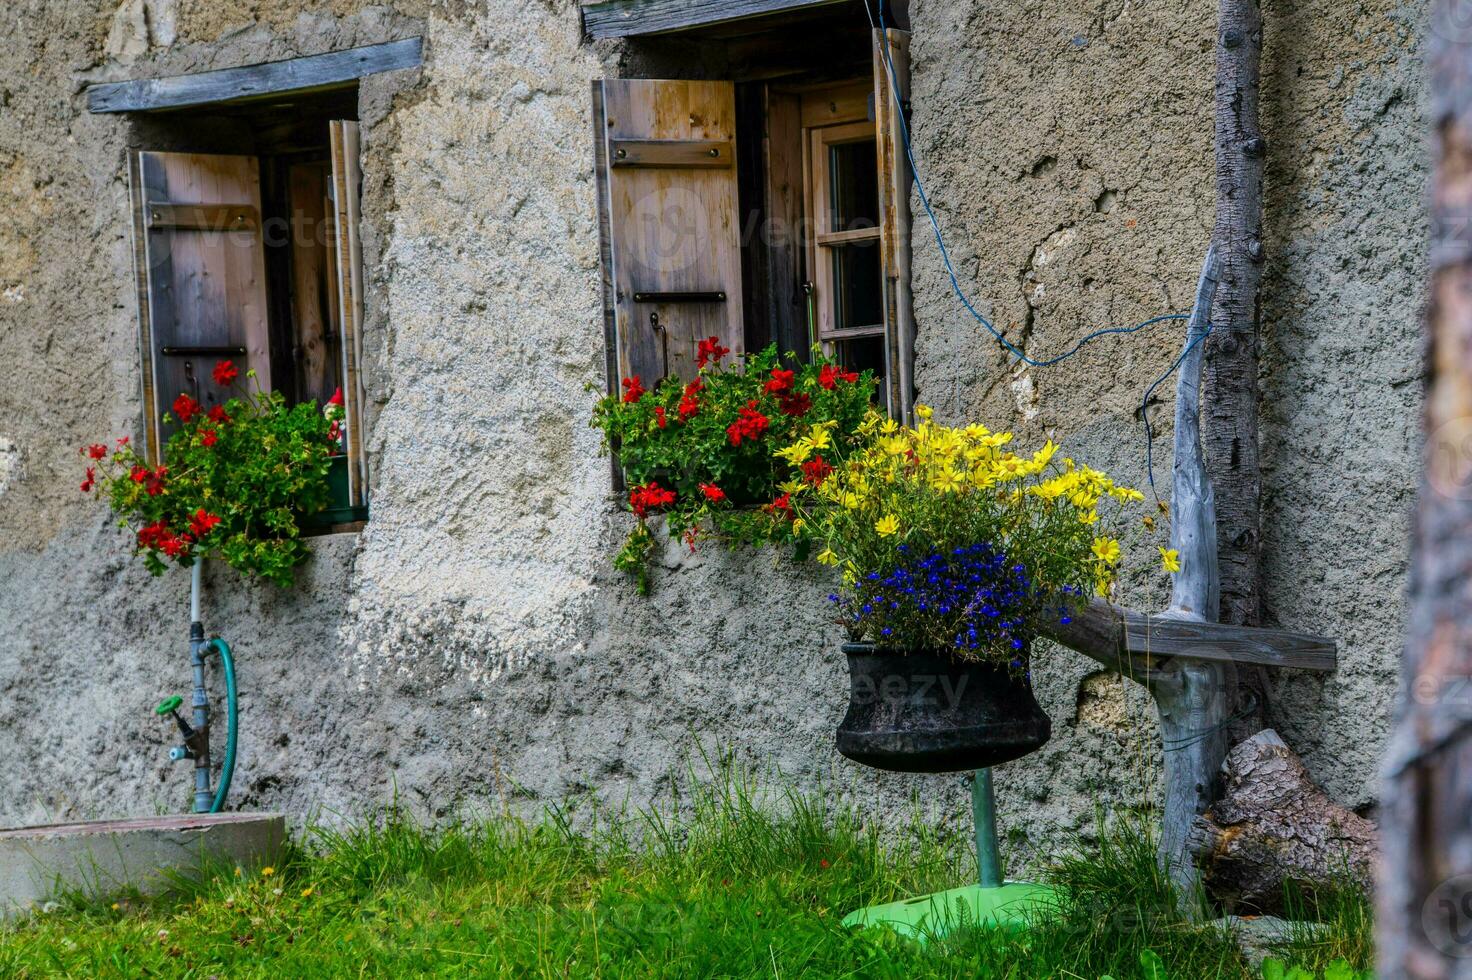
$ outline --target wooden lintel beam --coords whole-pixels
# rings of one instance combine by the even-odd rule
[[[416,37],[276,62],[169,77],[96,84],[87,89],[88,107],[92,113],[107,113],[177,109],[197,105],[278,97],[344,86],[367,75],[419,66],[422,56],[422,38]]]
[[[688,30],[773,14],[833,5],[846,0],[600,0],[600,2],[585,3],[581,9],[585,34],[594,39],[643,36]]]
[[[1329,637],[1279,630],[1184,620],[1158,615],[1148,615],[1097,600],[1071,614],[1069,623],[1046,622],[1042,635],[1144,682],[1175,656],[1221,663],[1251,663],[1283,668],[1330,672],[1337,668],[1337,642]]]

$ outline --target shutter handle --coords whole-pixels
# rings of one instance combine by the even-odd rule
[[[650,313],[650,326],[660,336],[662,356],[662,377],[669,375],[669,364],[668,349],[669,343],[668,330],[660,321],[658,310]]]

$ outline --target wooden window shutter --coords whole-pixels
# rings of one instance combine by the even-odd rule
[[[882,267],[885,280],[886,334],[888,371],[886,396],[891,417],[913,423],[914,385],[913,367],[915,330],[911,284],[911,226],[910,201],[912,178],[905,142],[903,113],[910,98],[909,50],[910,32],[893,29],[874,30],[875,118],[880,189]]]
[[[696,374],[697,342],[713,335],[737,354],[744,350],[735,119],[735,88],[732,82],[604,79],[593,85],[594,117],[610,385],[616,391],[619,378],[639,375],[647,385],[668,374],[690,379]]]
[[[352,506],[363,506],[367,500],[368,472],[363,439],[364,397],[360,367],[363,306],[363,280],[360,239],[360,204],[361,182],[359,125],[353,121],[335,121],[330,124],[330,136],[334,241],[338,298],[337,308],[340,333],[341,371],[346,427],[350,501]]]
[[[138,289],[145,456],[156,463],[171,429],[160,418],[180,393],[187,393],[209,408],[231,396],[213,382],[212,369],[217,360],[234,359],[242,373],[254,368],[263,386],[270,386],[271,362],[258,165],[254,157],[139,151],[129,155],[135,271]]]

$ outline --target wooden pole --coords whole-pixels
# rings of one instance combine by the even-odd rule
[[[1220,622],[1256,627],[1262,620],[1260,584],[1260,509],[1261,487],[1258,410],[1260,286],[1264,256],[1262,195],[1265,147],[1259,124],[1259,85],[1263,22],[1258,0],[1220,0],[1216,47],[1215,112],[1216,216],[1213,243],[1221,263],[1221,279],[1215,301],[1212,334],[1205,343],[1205,399],[1202,423],[1207,468],[1217,496],[1217,531],[1221,581]],[[1238,682],[1251,691],[1259,708],[1259,723],[1266,717],[1267,678],[1259,667],[1227,679],[1234,701]]]
[[[1096,602],[1075,614],[1069,624],[1046,624],[1045,634],[1148,687],[1156,703],[1162,731],[1166,788],[1160,849],[1161,862],[1188,898],[1199,876],[1186,841],[1194,819],[1207,810],[1225,753],[1227,705],[1224,679],[1230,657],[1192,657],[1190,645],[1175,649],[1171,656],[1153,656],[1146,636],[1145,651],[1132,648],[1124,622],[1136,614]],[[1213,247],[1203,265],[1178,374],[1174,442],[1171,542],[1180,553],[1181,570],[1174,581],[1171,604],[1162,619],[1194,623],[1215,622],[1219,598],[1215,504],[1200,441],[1199,415],[1202,366],[1220,268]]]
[[[1472,11],[1469,0],[1437,0],[1430,35],[1432,115],[1436,148],[1432,190],[1431,278],[1426,323],[1430,377],[1424,420],[1427,442],[1412,546],[1411,611],[1397,720],[1385,765],[1377,921],[1380,976],[1419,980],[1472,976],[1472,696],[1472,504],[1472,239]]]

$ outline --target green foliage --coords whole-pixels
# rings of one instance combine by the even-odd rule
[[[884,929],[848,930],[839,920],[854,909],[974,881],[969,832],[940,832],[917,812],[908,827],[884,830],[826,796],[762,790],[750,776],[724,764],[699,778],[687,773],[669,807],[625,814],[557,808],[531,823],[507,815],[431,828],[396,808],[364,821],[312,828],[271,875],[223,868],[163,898],[92,902],[0,926],[0,976],[29,980],[50,976],[225,976],[236,978],[367,976],[841,977],[1114,977],[1137,980],[1153,976],[1247,980],[1256,976],[1224,931],[1190,921],[1154,860],[1153,841],[1126,818],[1055,865],[1049,877],[1059,892],[1058,905],[1026,932],[968,931],[920,945]]]
[[[284,586],[291,585],[295,569],[309,553],[298,532],[298,517],[323,509],[329,502],[328,474],[339,428],[340,407],[330,405],[326,414],[313,402],[287,407],[281,393],[258,391],[233,398],[207,413],[193,400],[182,394],[164,419],[180,423],[165,447],[161,466],[151,469],[125,438],[110,451],[100,445],[83,448],[92,461],[82,490],[96,489],[135,537],[135,551],[153,574],[161,574],[171,561],[186,567],[203,557],[218,557],[240,572]]]
[[[801,541],[783,485],[788,468],[772,454],[817,424],[832,424],[841,437],[853,432],[871,404],[876,384],[871,373],[844,372],[815,349],[811,363],[797,364],[789,353],[786,369],[775,345],[729,366],[723,366],[724,348],[702,341],[703,365],[690,384],[668,377],[646,392],[639,377],[623,379],[622,394],[603,397],[594,408],[591,424],[603,432],[605,448],[616,452],[630,487],[629,506],[640,522],[615,560],[616,566],[639,577],[641,591],[648,588],[647,567],[657,542],[647,520],[658,513],[666,517],[666,534],[693,547],[702,540],[718,540],[732,546]]]

